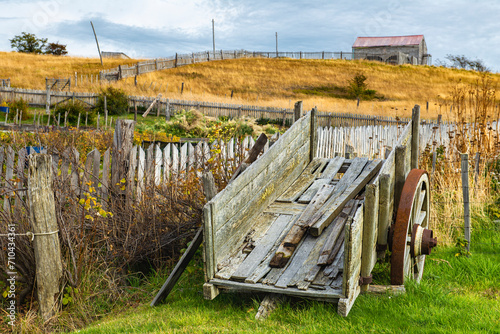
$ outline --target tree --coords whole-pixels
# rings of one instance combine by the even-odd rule
[[[27,33],[23,31],[21,35],[17,35],[12,39],[10,39],[11,45],[12,48],[17,49],[18,52],[41,54],[47,42],[47,39],[41,38],[37,38],[35,34]]]
[[[483,61],[479,59],[473,60],[463,55],[454,55],[448,54],[445,58],[451,62],[450,66],[454,68],[467,69],[476,71],[481,72],[488,72],[491,70],[486,67],[486,66]]]
[[[66,49],[66,45],[61,44],[60,45],[58,41],[57,43],[49,43],[45,48],[44,54],[61,55],[65,55],[68,53]]]

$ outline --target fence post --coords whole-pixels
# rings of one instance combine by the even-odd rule
[[[58,304],[59,286],[62,275],[62,270],[61,253],[58,234],[58,226],[56,217],[54,195],[52,187],[52,157],[47,154],[31,154],[28,159],[29,163],[28,174],[28,199],[31,217],[31,225],[34,235],[34,248],[36,267],[37,294],[41,315],[44,321],[48,321],[54,315],[58,309]]]
[[[112,183],[111,182],[112,188],[119,189],[119,186],[115,186],[123,179],[127,177],[128,169],[128,165],[130,152],[133,146],[133,138],[135,123],[135,121],[118,119],[116,122],[115,131],[113,136],[111,177]]]
[[[475,186],[477,189],[478,178],[480,170],[478,169],[480,169],[479,164],[480,166],[480,154],[478,151],[475,156],[475,165],[474,172],[475,170],[474,176]]]
[[[133,100],[134,104],[134,121],[137,121],[137,107],[136,100]]]
[[[419,152],[419,136],[420,114],[420,106],[416,104],[412,111],[412,130],[411,153],[411,169],[413,169],[418,168]]]
[[[169,121],[170,119],[170,102],[168,98],[167,97],[166,108],[166,121]]]
[[[470,251],[470,215],[469,190],[468,167],[468,154],[461,154],[461,162],[462,184],[463,195],[464,211],[464,236],[467,241],[467,251]]]
[[[47,85],[46,90],[47,90],[46,95],[46,114],[50,114],[50,103],[51,105],[50,99],[51,101],[50,87],[51,86]]]
[[[105,121],[105,128],[107,127],[108,119],[107,101],[107,98],[104,94],[104,105]]]
[[[294,116],[293,123],[295,123],[301,116],[302,118],[302,101],[299,101],[295,103],[294,108]]]

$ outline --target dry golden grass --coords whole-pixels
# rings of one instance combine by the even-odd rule
[[[450,95],[453,88],[458,82],[471,83],[481,77],[477,72],[425,66],[392,66],[376,62],[336,60],[314,60],[268,59],[260,58],[217,61],[197,64],[140,75],[138,79],[138,85],[134,86],[134,77],[110,84],[133,95],[154,96],[161,92],[164,97],[171,98],[281,107],[292,107],[295,101],[303,99],[305,110],[316,106],[322,111],[355,113],[390,116],[409,116],[414,103],[425,106],[426,101],[430,101],[429,112],[423,108],[422,118],[433,118],[449,109],[452,100]],[[0,78],[11,78],[12,85],[16,87],[44,89],[44,77],[63,77],[74,76],[74,72],[86,75],[97,74],[101,67],[98,58],[81,58],[27,55],[12,52],[0,54]],[[385,101],[362,101],[358,109],[355,101],[318,95],[308,95],[294,91],[298,89],[314,89],[330,85],[345,86],[356,73],[363,73],[367,78],[368,87],[385,96]],[[109,69],[121,64],[134,64],[137,60],[117,60],[105,59],[105,68]],[[85,81],[78,84],[77,91],[97,91],[100,87]],[[500,80],[499,74],[493,74],[492,79],[495,86]],[[179,93],[183,81],[185,86],[183,96]],[[234,90],[234,99],[229,97]]]

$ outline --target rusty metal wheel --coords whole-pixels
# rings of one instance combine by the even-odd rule
[[[397,212],[396,220],[391,228],[392,238],[391,273],[391,284],[396,285],[402,285],[408,279],[412,279],[420,282],[423,272],[425,261],[425,256],[430,254],[432,248],[437,245],[437,240],[433,236],[433,231],[428,229],[429,219],[429,212],[430,195],[429,178],[426,170],[414,169],[410,171],[403,187]]]

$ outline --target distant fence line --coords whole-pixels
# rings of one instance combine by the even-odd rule
[[[193,109],[199,110],[203,115],[214,117],[219,117],[223,116],[231,118],[245,117],[260,118],[266,118],[274,120],[281,120],[283,124],[289,125],[293,122],[294,110],[289,108],[269,107],[224,103],[182,100],[163,98],[159,100],[152,113],[158,116],[168,117],[180,110]],[[97,103],[100,94],[94,93],[68,92],[54,92],[50,91],[50,97],[48,98],[47,91],[41,90],[34,90],[14,88],[4,88],[0,87],[0,98],[6,100],[15,100],[21,98],[27,101],[32,106],[42,107],[47,106],[47,100],[53,106],[71,100],[79,100],[90,106],[94,107]],[[318,126],[349,126],[380,125],[406,124],[409,120],[408,118],[400,118],[396,119],[391,117],[359,115],[359,114],[338,113],[318,111]],[[129,103],[130,111],[134,113],[134,106],[138,107],[147,108],[155,99],[154,97],[134,96],[129,96]]]
[[[115,68],[99,72],[99,79],[102,80],[114,81],[129,77],[133,77],[142,74],[187,65],[217,60],[248,58],[281,58],[304,59],[343,59],[352,60],[353,56],[353,52],[345,52],[341,51],[337,52],[324,51],[318,52],[260,52],[240,50],[229,51],[225,50],[208,51],[185,54],[176,54],[170,57],[154,59],[136,63],[135,65],[121,65]]]
[[[318,141],[317,156],[324,158],[332,158],[336,156],[345,156],[347,153],[354,156],[359,156],[384,159],[388,151],[392,150],[396,144],[398,137],[405,125],[368,125],[353,127],[318,127]],[[419,133],[419,148],[420,152],[429,151],[435,152],[437,148],[442,147],[444,156],[449,157],[456,155],[458,152],[453,149],[453,144],[454,138],[458,132],[457,125],[452,123],[442,123],[438,124],[422,122]],[[491,149],[498,145],[498,141],[500,137],[500,121],[489,122],[486,130],[490,141],[483,143]],[[469,138],[473,138],[474,129],[472,126],[462,134]],[[472,151],[473,140],[465,142],[467,151]]]

